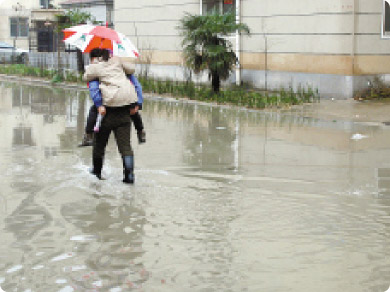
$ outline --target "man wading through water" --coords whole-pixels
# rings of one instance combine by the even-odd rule
[[[102,105],[98,107],[98,112],[104,117],[101,124],[99,132],[94,135],[93,152],[93,168],[91,172],[100,179],[102,179],[101,173],[103,165],[105,150],[111,131],[113,131],[119,151],[122,157],[123,165],[123,182],[128,183],[134,183],[134,154],[130,142],[131,121],[130,115],[135,114],[137,110],[137,96],[134,85],[127,79],[126,75],[130,74],[134,74],[135,69],[133,64],[126,62],[122,62],[120,58],[115,56],[110,58],[110,54],[108,50],[100,49],[96,49],[101,51],[101,58],[92,58],[95,55],[92,49],[91,54],[91,63],[86,69],[84,76],[85,81],[99,80],[102,97]]]

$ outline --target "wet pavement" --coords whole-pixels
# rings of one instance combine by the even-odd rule
[[[87,112],[91,104],[85,91],[26,85],[13,82],[0,82],[0,285],[4,291],[40,292],[101,291],[179,291],[252,291],[386,291],[390,283],[390,127],[382,123],[390,120],[390,105],[385,102],[367,103],[324,101],[320,103],[278,112],[255,111],[160,98],[147,98],[142,113],[147,132],[147,144],[138,145],[132,132],[136,168],[136,184],[131,186],[122,183],[122,164],[113,137],[109,143],[104,170],[107,181],[98,181],[88,173],[91,162],[91,147],[77,148],[82,136]]]

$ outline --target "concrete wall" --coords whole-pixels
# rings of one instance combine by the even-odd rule
[[[242,37],[241,50],[242,77],[244,82],[250,82],[259,87],[277,88],[281,86],[296,86],[300,83],[318,86],[321,93],[325,96],[343,98],[352,96],[354,90],[366,84],[368,78],[376,74],[388,74],[390,70],[390,40],[381,38],[382,0],[296,0],[290,1],[278,0],[268,1],[246,0],[241,2],[241,20],[251,28],[251,37]],[[166,75],[175,76],[180,75],[182,61],[181,54],[180,37],[176,28],[185,12],[196,14],[200,11],[200,1],[176,1],[172,0],[140,2],[131,2],[124,0],[117,0],[114,7],[116,20],[115,27],[129,36],[140,49],[143,56],[149,58],[152,64],[160,65],[155,71],[161,76],[161,65],[169,65]],[[153,74],[153,65],[150,70]],[[234,76],[229,80],[234,81]]]
[[[359,0],[357,5],[359,13],[356,19],[355,55],[354,74],[356,75],[373,74],[389,74],[390,70],[390,39],[385,39],[381,38],[381,23],[382,1],[378,0],[373,1],[363,0]]]
[[[390,41],[381,38],[381,28],[382,0],[314,1],[291,1],[287,4],[280,0],[265,3],[252,0],[244,1],[242,14],[244,22],[252,27],[252,37],[243,41],[244,62],[254,69],[264,70],[264,58],[263,54],[266,50],[264,43],[264,36],[268,39],[269,69],[275,71],[288,71],[327,74],[359,75],[388,73],[390,69],[388,58],[390,50]],[[252,62],[257,58],[259,62]]]
[[[178,55],[182,49],[180,45],[181,39],[178,34],[177,26],[180,19],[184,16],[186,12],[191,13],[199,13],[199,1],[195,0],[189,1],[156,0],[142,1],[137,2],[120,0],[115,2],[114,6],[115,20],[115,28],[129,36],[141,51],[146,51],[151,50],[155,51],[153,62],[157,62],[173,64],[180,64],[181,59]]]

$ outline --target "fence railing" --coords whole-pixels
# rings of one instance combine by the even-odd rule
[[[57,52],[30,52],[28,59],[28,65],[33,67],[37,67],[46,69],[57,70],[58,66],[58,57]],[[77,71],[77,54],[72,52],[71,53],[65,52],[60,52],[60,59],[61,67],[64,70]],[[84,56],[84,65],[89,65],[89,58],[86,56]]]

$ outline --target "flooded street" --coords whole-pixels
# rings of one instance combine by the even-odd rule
[[[147,144],[138,144],[133,130],[132,143],[135,153],[136,184],[128,186],[122,183],[122,162],[112,135],[108,146],[103,173],[107,180],[99,181],[88,172],[91,162],[91,147],[78,147],[91,103],[86,91],[35,86],[0,81],[0,285],[5,292],[140,291],[174,292],[199,291],[205,292],[352,291],[386,291],[390,284],[390,127],[381,123],[390,119],[390,104],[352,104],[345,111],[336,103],[326,102],[280,113],[248,111],[167,99],[147,98],[142,113],[147,135]],[[341,118],[318,114],[328,109],[352,113]],[[364,117],[370,109],[375,113],[371,121]]]

